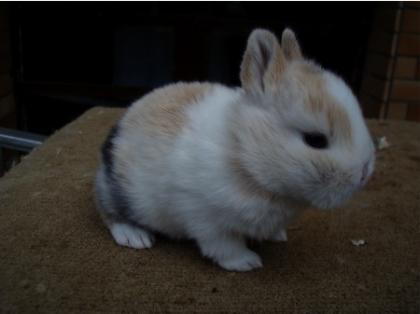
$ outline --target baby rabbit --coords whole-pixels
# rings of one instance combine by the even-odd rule
[[[234,89],[219,84],[203,83],[178,83],[154,90],[131,105],[122,118],[111,131],[102,148],[102,158],[96,180],[96,198],[98,210],[116,242],[121,245],[137,249],[150,248],[154,242],[154,231],[175,238],[188,238],[196,241],[203,255],[211,259],[223,268],[232,271],[248,271],[262,266],[261,258],[247,247],[245,239],[287,241],[286,228],[293,218],[306,207],[329,209],[338,206],[366,183],[374,168],[374,146],[354,95],[342,79],[303,57],[294,33],[289,29],[284,30],[280,44],[274,34],[266,30],[256,29],[251,33],[241,65],[240,76],[242,87]]]

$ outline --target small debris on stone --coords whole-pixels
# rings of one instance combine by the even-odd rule
[[[42,191],[38,191],[33,193],[32,192],[32,197],[37,197],[41,195],[42,193]]]
[[[388,148],[390,145],[385,136],[378,138],[377,141],[377,146],[378,150],[382,150]]]
[[[36,292],[40,293],[44,293],[45,292],[47,288],[46,287],[43,283],[39,283],[36,287],[35,290],[36,288]]]
[[[351,242],[354,246],[362,246],[366,244],[366,241],[363,239],[352,239]]]
[[[346,263],[346,261],[343,257],[339,256],[336,256],[337,262],[342,265]]]
[[[29,286],[29,280],[25,279],[19,282],[19,286],[23,288],[28,288]]]

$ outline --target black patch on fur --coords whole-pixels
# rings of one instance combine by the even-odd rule
[[[113,126],[101,148],[102,154],[102,160],[106,170],[107,175],[113,171],[114,162],[114,158],[113,153],[114,145],[113,140],[117,137],[119,132],[119,128],[118,125],[114,125],[116,126]]]
[[[107,178],[113,203],[113,207],[115,211],[114,215],[116,221],[135,223],[131,218],[131,210],[128,199],[123,190],[116,179],[115,179],[114,175],[108,175]]]
[[[114,170],[115,165],[114,152],[115,147],[114,145],[114,141],[119,135],[119,128],[118,124],[112,128],[103,144],[101,149],[102,155],[102,159],[105,169],[105,174],[107,179],[107,183],[109,187],[111,196],[113,202],[115,213],[107,213],[108,217],[113,220],[123,222],[136,223],[131,220],[131,212],[128,199],[119,183],[119,182],[125,178],[118,178]]]

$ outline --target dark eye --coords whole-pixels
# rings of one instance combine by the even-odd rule
[[[308,133],[303,133],[303,137],[304,141],[307,145],[317,149],[324,149],[328,147],[328,140],[326,136],[324,134],[316,132],[312,132]]]

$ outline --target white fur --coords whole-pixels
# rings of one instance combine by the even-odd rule
[[[350,119],[352,126],[352,134],[355,138],[355,144],[359,146],[364,149],[366,155],[371,154],[374,149],[372,141],[370,139],[369,132],[364,121],[362,117],[360,107],[357,100],[348,86],[344,83],[342,79],[331,73],[332,72],[325,71],[324,73],[326,84],[328,91],[331,95],[337,99],[337,105],[338,105],[345,109]]]
[[[157,231],[174,238],[190,238],[196,241],[203,255],[210,258],[227,270],[246,271],[263,266],[260,257],[246,247],[245,238],[264,240],[287,241],[286,227],[305,206],[311,205],[321,208],[329,208],[339,205],[360,186],[361,169],[366,162],[370,163],[368,177],[373,169],[373,146],[356,100],[349,89],[339,78],[328,72],[322,71],[327,91],[337,99],[337,105],[343,106],[351,121],[354,143],[345,149],[340,141],[328,150],[317,151],[303,143],[301,131],[304,126],[326,131],[326,117],[321,113],[317,116],[308,114],[301,106],[301,90],[286,69],[280,87],[280,94],[273,95],[263,94],[251,95],[241,89],[233,89],[215,84],[201,100],[186,107],[186,123],[175,137],[155,136],[143,131],[141,124],[123,128],[114,141],[114,149],[122,153],[114,162],[114,169],[121,188],[130,204],[130,222],[114,221],[106,215],[115,211],[111,190],[102,165],[97,176],[97,204],[116,242],[120,244],[136,248],[151,247],[153,242],[151,231]],[[232,166],[232,160],[238,160],[248,173],[249,178],[242,178]],[[127,112],[122,121],[137,110],[141,109],[142,101],[137,101]],[[244,188],[239,182],[250,179],[253,185],[250,189]],[[276,195],[275,200],[266,195]]]
[[[227,134],[228,119],[237,108],[241,91],[215,86],[212,92],[205,97],[200,103],[190,108],[187,114],[190,122],[185,127],[174,143],[158,157],[142,162],[142,151],[148,151],[148,145],[155,145],[140,133],[128,139],[123,136],[115,140],[116,147],[122,148],[129,144],[132,150],[139,148],[137,166],[130,166],[125,174],[129,181],[124,187],[131,200],[132,207],[136,209],[133,219],[152,230],[156,230],[172,237],[179,238],[187,237],[197,241],[203,254],[211,258],[228,270],[244,271],[262,266],[260,258],[245,246],[245,237],[260,239],[268,239],[285,240],[284,229],[293,215],[291,207],[278,208],[263,198],[244,194],[233,181],[233,174],[229,166],[230,149]],[[142,236],[137,241],[134,229],[127,225],[110,225],[111,233],[118,244],[139,248]],[[97,186],[104,186],[104,181],[99,177]]]
[[[110,226],[110,231],[115,240],[117,244],[137,249],[151,248],[153,244],[154,240],[154,236],[148,231],[142,228],[137,227],[126,224],[119,223],[115,223]]]
[[[330,94],[337,99],[337,105],[338,105],[345,109],[350,119],[351,124],[353,141],[352,152],[346,156],[340,157],[346,160],[342,161],[354,168],[353,171],[355,184],[359,184],[363,169],[363,164],[368,163],[368,168],[367,177],[371,176],[374,168],[375,156],[374,158],[375,149],[368,130],[361,113],[360,106],[356,98],[353,94],[349,87],[345,84],[343,80],[330,72],[326,71],[324,73],[326,82],[326,86]],[[352,158],[354,162],[349,161]]]

